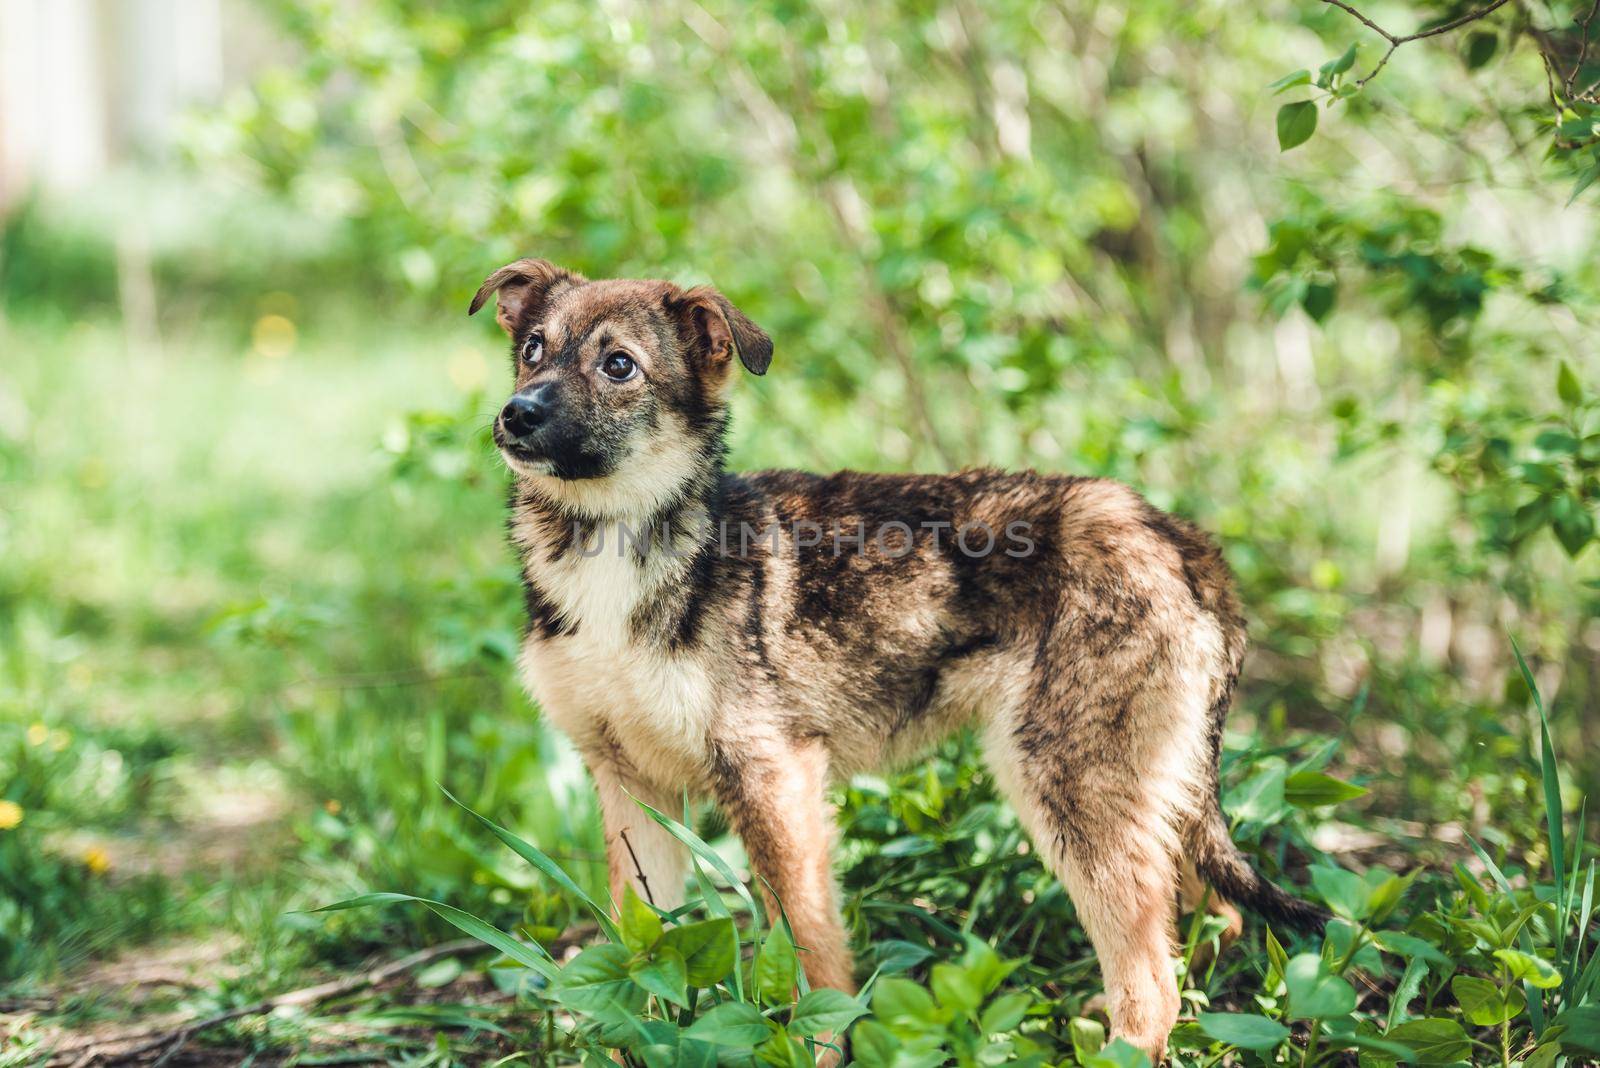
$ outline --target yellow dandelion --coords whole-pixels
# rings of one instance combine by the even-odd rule
[[[111,866],[111,861],[109,856],[103,848],[94,846],[85,850],[82,856],[82,860],[92,873],[97,875],[102,874],[109,870]]]
[[[16,827],[23,821],[24,811],[20,805],[10,800],[0,800],[0,830],[8,830]]]
[[[342,804],[336,799],[327,799],[324,804],[325,811],[331,815],[338,815],[342,808]]]
[[[35,747],[42,746],[46,743],[49,735],[49,728],[41,722],[36,722],[27,727],[26,738],[28,744]]]
[[[267,314],[257,320],[252,331],[253,348],[258,355],[271,359],[282,359],[293,353],[297,340],[297,329],[293,321],[283,315]]]

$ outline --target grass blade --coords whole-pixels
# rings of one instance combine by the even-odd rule
[[[1560,916],[1555,935],[1557,959],[1564,959],[1563,945],[1567,913],[1565,868],[1566,858],[1563,823],[1563,813],[1557,764],[1550,735],[1547,716],[1538,687],[1516,641],[1512,638],[1511,643],[1521,675],[1528,689],[1540,720],[1541,746],[1541,765],[1549,843],[1554,871],[1554,880]]]
[[[493,821],[481,815],[454,796],[448,789],[440,785],[441,790],[447,798],[476,819],[514,852],[541,872],[575,900],[583,904],[594,917],[601,930],[611,942],[621,942],[620,932],[611,917],[610,911],[595,901],[552,859],[535,847]]]
[[[337,911],[400,902],[418,903],[470,936],[476,938],[548,979],[552,980],[559,974],[555,963],[546,951],[535,943],[523,943],[475,916],[438,901],[400,893],[379,892],[361,895],[312,910],[316,912]]]
[[[669,817],[637,798],[632,799],[654,820],[689,848],[691,852],[724,878],[736,891],[749,909],[753,918],[759,919],[761,915],[752,896],[744,883],[721,856],[688,827]]]
[[[1588,962],[1575,976],[1567,1003],[1573,1005],[1581,1004],[1600,999],[1600,944],[1590,946],[1588,953]],[[1575,969],[1583,955],[1583,949],[1588,942],[1594,907],[1595,873],[1595,862],[1590,860],[1581,909],[1578,914],[1578,935],[1571,957]]]

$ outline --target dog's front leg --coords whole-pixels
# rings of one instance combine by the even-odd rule
[[[668,912],[683,904],[687,859],[683,845],[644,811],[634,798],[643,801],[665,814],[673,815],[670,799],[627,776],[608,758],[589,760],[591,772],[596,782],[604,825],[610,891],[616,909],[620,907],[629,884],[640,898]]]
[[[855,992],[853,966],[838,908],[831,864],[831,848],[834,836],[833,813],[824,796],[828,775],[828,755],[820,742],[812,741],[787,748],[758,746],[741,753],[724,755],[718,778],[719,799],[743,839],[755,874],[765,883],[769,913],[775,923],[780,910],[788,919],[809,985]]]

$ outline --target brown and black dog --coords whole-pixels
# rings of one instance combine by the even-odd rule
[[[592,280],[532,258],[495,270],[472,300],[473,313],[497,293],[498,320],[512,339],[516,389],[494,423],[494,440],[514,475],[509,532],[521,559],[529,621],[521,668],[532,697],[580,749],[599,787],[614,898],[631,881],[660,908],[682,902],[685,854],[631,797],[672,812],[684,794],[717,800],[742,835],[754,868],[783,903],[811,985],[855,989],[831,871],[829,781],[910,760],[962,725],[976,725],[995,778],[1075,903],[1102,966],[1113,1030],[1158,1060],[1180,1009],[1172,962],[1175,904],[1195,905],[1208,881],[1220,897],[1294,926],[1318,926],[1326,917],[1265,881],[1234,848],[1217,799],[1220,734],[1245,648],[1245,632],[1224,560],[1204,534],[1112,481],[977,469],[947,476],[725,471],[726,397],[735,362],[763,375],[772,357],[772,340],[717,291],[646,280]]]

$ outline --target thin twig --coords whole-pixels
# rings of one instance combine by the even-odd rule
[[[1377,24],[1364,14],[1343,0],[1323,0],[1328,3],[1343,10],[1383,37],[1392,45],[1397,43],[1396,37]]]
[[[1399,39],[1397,43],[1402,44],[1416,40],[1444,34],[1469,23],[1480,20],[1506,4],[1510,0],[1495,0],[1492,3],[1442,24]]]
[[[654,903],[653,896],[648,885],[648,880],[644,873],[641,865],[628,837],[626,830],[622,830],[620,836],[634,865],[637,878],[645,894],[646,899],[653,907]]]
[[[1564,89],[1567,96],[1571,98],[1574,85],[1587,59],[1590,43],[1590,32],[1591,24],[1600,12],[1600,0],[1595,0],[1588,13],[1581,21],[1581,40],[1579,52],[1571,70],[1564,80]]]

